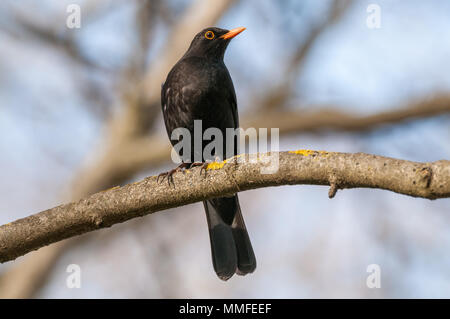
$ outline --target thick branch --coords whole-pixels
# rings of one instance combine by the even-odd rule
[[[46,245],[101,228],[108,227],[127,220],[155,212],[237,192],[264,187],[297,184],[332,185],[332,196],[337,189],[362,187],[383,189],[411,196],[432,199],[450,197],[450,161],[439,161],[431,163],[420,163],[360,153],[352,154],[299,150],[301,151],[258,154],[258,162],[249,162],[249,155],[239,156],[221,163],[209,164],[206,176],[200,174],[200,167],[189,170],[184,174],[178,172],[175,176],[175,187],[166,182],[158,184],[155,176],[149,177],[139,182],[97,193],[78,201],[56,207],[0,227],[0,262],[9,261]],[[279,170],[272,174],[262,174],[261,169],[267,165],[264,161],[274,158],[279,155]]]
[[[288,111],[277,111],[272,114],[267,112],[262,116],[255,114],[244,115],[241,123],[244,128],[254,127],[259,128],[279,128],[281,134],[287,134],[318,131],[332,129],[339,131],[365,131],[385,125],[399,123],[410,120],[426,118],[450,113],[450,95],[439,95],[433,98],[419,100],[406,106],[387,111],[369,115],[358,115],[344,112],[335,107],[310,112]],[[170,159],[170,145],[166,137],[158,133],[151,136],[136,139],[121,149],[120,153],[115,158],[113,174],[108,166],[104,166],[91,173],[103,184],[97,186],[118,185],[123,180],[120,176],[131,176],[135,173],[162,163]]]

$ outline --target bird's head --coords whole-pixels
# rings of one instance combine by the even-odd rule
[[[233,38],[240,33],[246,29],[244,27],[240,27],[230,30],[221,29],[216,27],[211,27],[203,30],[196,35],[192,41],[190,47],[184,56],[197,56],[215,59],[223,60],[224,54],[227,47],[232,38]]]

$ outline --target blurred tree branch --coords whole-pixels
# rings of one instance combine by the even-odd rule
[[[12,260],[29,252],[58,241],[148,214],[212,198],[263,187],[301,184],[330,185],[329,198],[333,197],[338,189],[362,187],[383,189],[406,195],[431,199],[450,197],[450,161],[443,160],[430,163],[420,163],[360,153],[355,154],[305,150],[286,152],[277,152],[256,154],[257,162],[251,160],[251,155],[243,155],[218,163],[209,163],[204,176],[200,167],[187,170],[185,174],[175,174],[175,185],[157,181],[156,176],[149,177],[139,182],[97,193],[78,201],[56,207],[2,226],[0,226],[0,263]],[[278,170],[272,174],[266,174],[261,171],[279,155]]]
[[[45,282],[46,276],[41,276],[43,274],[51,272],[54,263],[63,251],[62,247],[65,247],[65,241],[56,243],[50,247],[46,247],[38,251],[32,252],[23,260],[18,260],[14,263],[13,267],[0,275],[0,283],[1,287],[0,294],[0,299],[8,299],[25,298],[28,296],[33,296],[36,290],[40,288]],[[32,260],[32,264],[28,262]]]
[[[354,2],[354,0],[333,0],[326,18],[325,18],[316,25],[312,27],[305,40],[301,41],[285,66],[285,70],[282,82],[277,84],[266,92],[256,105],[261,109],[273,110],[284,107],[287,100],[292,94],[293,86],[296,76],[302,72],[303,65],[304,65],[309,53],[322,34],[324,33],[337,23],[338,23]]]
[[[243,123],[244,127],[280,127],[280,133],[288,134],[292,133],[311,132],[323,130],[332,130],[350,132],[361,132],[377,128],[384,125],[401,123],[408,120],[421,119],[450,113],[450,95],[446,94],[441,94],[430,98],[426,98],[411,102],[403,107],[398,107],[390,110],[368,115],[358,115],[354,112],[348,113],[344,111],[340,111],[338,107],[332,106],[315,106],[310,108],[314,109],[318,108],[318,111],[306,111],[302,112],[290,110],[278,110],[270,112],[258,113],[255,115],[246,117]]]
[[[93,161],[78,174],[72,190],[71,198],[76,199],[110,186],[122,183],[131,177],[133,173],[122,169],[125,152],[129,150],[136,151],[135,147],[145,140],[149,130],[153,125],[159,111],[159,100],[160,86],[170,68],[182,54],[195,33],[206,26],[213,25],[236,0],[217,0],[213,2],[206,0],[196,0],[185,11],[175,24],[169,33],[166,44],[156,59],[157,63],[150,65],[140,78],[132,83],[142,83],[131,88],[125,85],[121,88],[123,93],[122,108],[107,121],[105,135],[101,150],[95,152]],[[49,258],[41,258],[39,255],[43,250],[33,254],[21,263],[19,269],[12,269],[3,274],[0,283],[0,296],[4,298],[26,298],[32,296],[39,287],[36,283],[43,280],[60,253],[67,246],[67,241],[59,244],[44,248],[51,251],[44,254]],[[145,46],[146,37],[145,22],[141,21],[147,13],[138,11],[137,20],[140,36],[140,50]],[[16,282],[18,286],[23,283],[24,287],[18,287],[13,291],[19,293],[13,296],[8,289],[9,285],[1,283]],[[132,57],[130,63],[130,70],[140,62],[144,61],[145,54],[138,57]],[[38,262],[44,266],[38,268],[42,271],[30,272],[24,271]],[[142,4],[145,9],[147,4]]]
[[[60,18],[61,22],[57,27],[53,26],[46,21],[38,21],[34,15],[30,12],[22,9],[14,9],[13,13],[14,19],[21,30],[24,31],[25,35],[33,39],[37,39],[51,46],[64,52],[75,62],[85,67],[98,69],[106,72],[107,70],[94,63],[84,55],[78,46],[75,40],[70,32],[61,32],[64,28],[65,24],[63,15]],[[5,30],[17,36],[19,33],[8,28]],[[83,15],[87,14],[87,10],[83,10]]]
[[[398,123],[402,121],[429,117],[450,112],[450,96],[442,94],[430,99],[424,99],[417,102],[413,102],[408,106],[390,111],[364,116],[359,116],[339,111],[337,107],[330,108],[308,113],[303,113],[296,111],[284,111],[280,110],[264,116],[246,116],[243,120],[243,127],[280,127],[280,134],[287,134],[319,131],[325,129],[332,129],[344,131],[363,131],[373,129],[381,125]],[[154,135],[137,137],[124,144],[120,152],[116,154],[113,161],[105,161],[103,166],[99,165],[96,169],[91,171],[90,180],[101,182],[95,188],[100,189],[123,183],[123,181],[144,169],[156,166],[165,162],[170,158],[170,146],[165,137],[155,133]],[[25,265],[18,264],[17,269],[12,269],[12,273],[5,274],[4,278],[0,283],[0,296],[15,297],[30,296],[31,288],[35,282],[40,282],[42,275],[36,275],[40,269],[46,272],[49,268],[42,267],[32,268],[25,260]],[[51,265],[58,257],[66,242],[46,247],[41,259],[42,250],[38,253],[33,253],[33,264],[40,264],[48,262],[47,267]],[[32,272],[27,270],[31,268],[38,269]],[[29,278],[23,281],[19,278]],[[78,195],[82,197],[82,192]]]
[[[450,113],[450,96],[444,95],[439,95],[433,98],[412,102],[408,105],[400,108],[371,115],[357,115],[340,111],[338,107],[330,107],[311,112],[305,112],[282,110],[267,112],[262,114],[244,115],[242,122],[243,128],[280,128],[280,134],[292,134],[306,132],[318,132],[324,130],[329,130],[359,132],[374,129],[383,125],[400,123],[405,121],[430,117]],[[114,164],[115,174],[105,175],[102,170],[108,171],[112,168],[105,167],[92,174],[102,174],[103,188],[120,184],[124,176],[131,176],[143,170],[166,162],[170,157],[170,146],[165,136],[161,138],[161,133],[134,139],[123,148],[121,154],[117,154]]]
[[[150,66],[145,74],[140,86],[133,91],[125,93],[122,111],[112,118],[107,125],[107,130],[104,145],[106,145],[104,152],[97,155],[94,163],[90,165],[78,176],[73,193],[73,198],[78,198],[111,185],[119,184],[129,178],[130,174],[125,174],[117,168],[123,165],[123,155],[128,154],[127,150],[131,149],[136,150],[135,145],[141,145],[142,139],[146,139],[149,130],[153,125],[160,108],[160,88],[170,68],[181,55],[195,33],[206,25],[211,25],[215,23],[234,1],[228,0],[223,0],[211,2],[203,0],[198,0],[191,5],[173,28],[168,37],[167,44],[162,50],[159,58],[155,58],[156,64]]]

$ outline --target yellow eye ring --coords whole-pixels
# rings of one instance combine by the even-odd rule
[[[215,35],[214,32],[210,31],[207,31],[205,34],[205,38],[209,40],[210,40],[214,39]]]

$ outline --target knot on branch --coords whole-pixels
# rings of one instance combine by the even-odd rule
[[[422,175],[422,178],[425,182],[426,188],[429,188],[431,183],[432,175],[432,168],[428,166],[421,168],[420,174]]]
[[[332,174],[329,178],[329,182],[330,186],[328,194],[328,196],[331,200],[336,195],[338,188],[339,190],[338,180],[337,176],[334,174]]]

